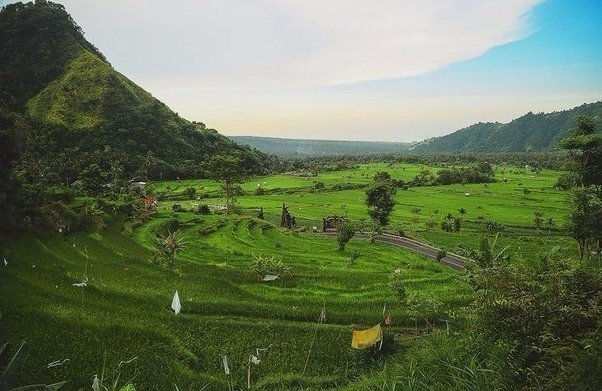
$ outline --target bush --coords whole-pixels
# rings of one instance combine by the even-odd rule
[[[279,278],[283,278],[291,275],[290,267],[286,265],[280,260],[276,260],[275,258],[271,257],[256,256],[250,266],[250,270],[255,276],[257,280],[262,280],[267,275],[273,275]]]
[[[194,199],[194,197],[196,193],[196,189],[193,187],[187,187],[184,192],[185,192],[186,196],[190,199]]]
[[[154,262],[162,266],[166,266],[173,270],[177,265],[177,255],[186,247],[186,243],[180,231],[178,230],[173,233],[169,231],[166,235],[155,235],[154,240],[156,249],[151,259]]]
[[[445,250],[440,250],[437,252],[436,259],[439,263],[443,258],[445,258],[447,254]]]
[[[339,247],[339,251],[344,251],[345,246],[351,239],[355,235],[356,229],[352,223],[348,222],[342,222],[337,225],[337,240]]]
[[[202,205],[198,205],[193,211],[194,214],[207,215],[211,214],[211,210],[208,204],[200,204]]]
[[[490,234],[494,234],[503,231],[506,227],[502,224],[495,221],[487,221],[485,224],[485,231]]]

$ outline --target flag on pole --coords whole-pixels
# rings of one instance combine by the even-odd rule
[[[226,375],[230,375],[230,372],[227,359],[227,356],[223,355],[225,356],[222,356],[222,361],[224,369],[224,371]]]
[[[364,330],[354,330],[352,340],[351,346],[356,349],[363,349],[368,347],[374,345],[382,340],[382,332],[381,325],[379,324],[371,328]]]
[[[92,388],[93,391],[100,391],[100,381],[97,375],[98,374],[95,374],[93,379]]]
[[[178,293],[178,291],[176,290],[172,300],[171,308],[174,310],[175,314],[178,314],[181,310],[181,305]]]

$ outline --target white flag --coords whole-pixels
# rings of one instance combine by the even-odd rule
[[[100,381],[96,374],[95,375],[93,379],[92,390],[95,391],[100,391]]]
[[[178,293],[177,289],[173,297],[171,307],[175,312],[175,314],[178,314],[181,310],[181,305]]]
[[[224,355],[222,358],[223,365],[225,374],[228,375],[230,375],[230,372],[227,359],[227,356]]]

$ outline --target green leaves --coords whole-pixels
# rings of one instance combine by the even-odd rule
[[[366,203],[368,207],[368,213],[373,220],[376,221],[383,226],[388,224],[390,215],[393,210],[396,203],[394,197],[396,193],[396,189],[392,182],[388,173],[384,172],[375,173],[373,184],[366,190]]]

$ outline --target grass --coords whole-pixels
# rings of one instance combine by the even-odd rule
[[[414,323],[403,308],[396,305],[387,284],[390,273],[400,265],[408,273],[408,289],[417,291],[435,282],[442,300],[452,308],[459,304],[444,297],[457,292],[464,302],[470,301],[470,294],[454,272],[400,250],[359,240],[350,242],[348,252],[338,253],[334,239],[308,234],[295,234],[250,218],[231,218],[214,233],[198,236],[199,229],[224,218],[220,216],[203,216],[203,221],[188,212],[178,216],[190,244],[182,254],[179,272],[168,271],[148,262],[152,231],[171,218],[170,214],[161,212],[157,218],[142,226],[129,238],[120,232],[122,222],[116,221],[105,232],[79,233],[69,237],[50,235],[36,238],[19,235],[2,237],[9,265],[2,269],[0,295],[11,299],[2,301],[1,338],[14,344],[25,339],[31,348],[26,373],[21,374],[20,380],[69,381],[69,389],[89,387],[93,375],[100,372],[105,360],[117,362],[139,357],[125,370],[124,377],[136,376],[134,382],[140,389],[171,389],[175,383],[182,389],[223,389],[227,387],[221,364],[222,355],[228,355],[232,372],[231,379],[238,388],[244,386],[248,356],[257,349],[273,345],[262,356],[262,363],[252,370],[256,389],[267,389],[331,384],[343,384],[364,370],[355,366],[349,346],[352,328],[369,326],[381,321],[384,302],[399,322],[395,326],[401,332]],[[292,268],[293,277],[270,284],[258,282],[248,269],[254,254],[269,254],[283,261]],[[327,323],[320,326],[305,377],[299,377],[322,305],[326,305]],[[168,308],[176,288],[180,293],[184,312],[176,316]],[[71,285],[83,280],[85,269],[89,280],[82,299],[81,289]],[[47,369],[47,362],[70,359],[65,366]],[[363,254],[353,265],[349,265],[350,251],[359,250]]]
[[[302,225],[321,227],[322,216],[345,213],[353,219],[367,218],[362,189],[332,191],[336,185],[367,185],[376,171],[388,170],[394,178],[408,180],[424,166],[373,164],[307,179],[284,175],[255,179],[242,185],[249,194],[260,184],[266,188],[267,195],[244,195],[237,200],[247,216],[195,215],[189,212],[172,213],[171,206],[175,201],[188,210],[184,190],[192,185],[202,197],[217,195],[219,184],[207,180],[154,183],[155,189],[170,193],[153,218],[123,234],[124,220],[115,219],[103,230],[66,236],[53,233],[37,237],[14,233],[2,233],[0,243],[9,265],[0,267],[0,340],[17,347],[25,340],[30,350],[26,367],[17,380],[21,383],[69,381],[67,389],[90,388],[93,376],[107,366],[116,369],[121,361],[138,358],[120,368],[122,379],[132,379],[139,390],[195,389],[220,390],[245,388],[248,358],[259,348],[270,348],[260,353],[261,364],[252,367],[252,389],[394,389],[419,382],[434,384],[472,388],[483,382],[487,365],[474,359],[473,376],[451,362],[434,374],[418,360],[429,358],[438,348],[449,361],[453,356],[453,335],[414,338],[424,332],[423,315],[444,329],[446,320],[453,331],[460,327],[450,314],[471,302],[472,292],[459,273],[407,251],[354,237],[341,253],[334,238],[312,233],[286,230],[276,227],[283,201]],[[483,234],[483,221],[495,220],[507,226],[495,248],[510,246],[516,260],[532,258],[542,247],[571,242],[557,230],[564,217],[563,193],[551,189],[558,174],[545,171],[533,177],[521,169],[504,169],[509,183],[419,188],[399,190],[391,227],[403,226],[411,234],[448,250],[463,242],[476,247]],[[384,304],[395,322],[388,332],[395,336],[394,349],[382,359],[350,349],[351,331],[381,322]],[[153,248],[153,234],[176,223],[188,243],[174,272],[149,262]],[[291,267],[291,277],[268,283],[258,281],[249,268],[256,256],[271,256]],[[399,303],[388,286],[394,269],[400,268],[409,302],[425,300],[434,306],[420,309]],[[459,216],[459,208],[466,208],[461,233],[444,233],[439,227],[439,220],[449,213]],[[533,212],[539,209],[557,222],[550,235],[545,227],[538,233],[532,226]],[[322,307],[326,309],[326,324],[319,325],[306,373],[301,375]],[[171,297],[177,288],[184,309],[177,317],[170,309]],[[225,376],[220,359],[227,354],[232,375]],[[48,362],[68,359],[67,364],[47,369]],[[260,206],[265,210],[266,221],[253,218]],[[429,217],[438,220],[432,230],[424,228]],[[327,190],[315,191],[315,181],[323,182]],[[86,288],[72,286],[88,277]],[[419,369],[413,372],[407,362],[415,362]],[[527,185],[531,191],[528,195],[520,189]],[[220,198],[210,198],[211,203],[220,204]],[[353,253],[361,254],[351,262]]]

